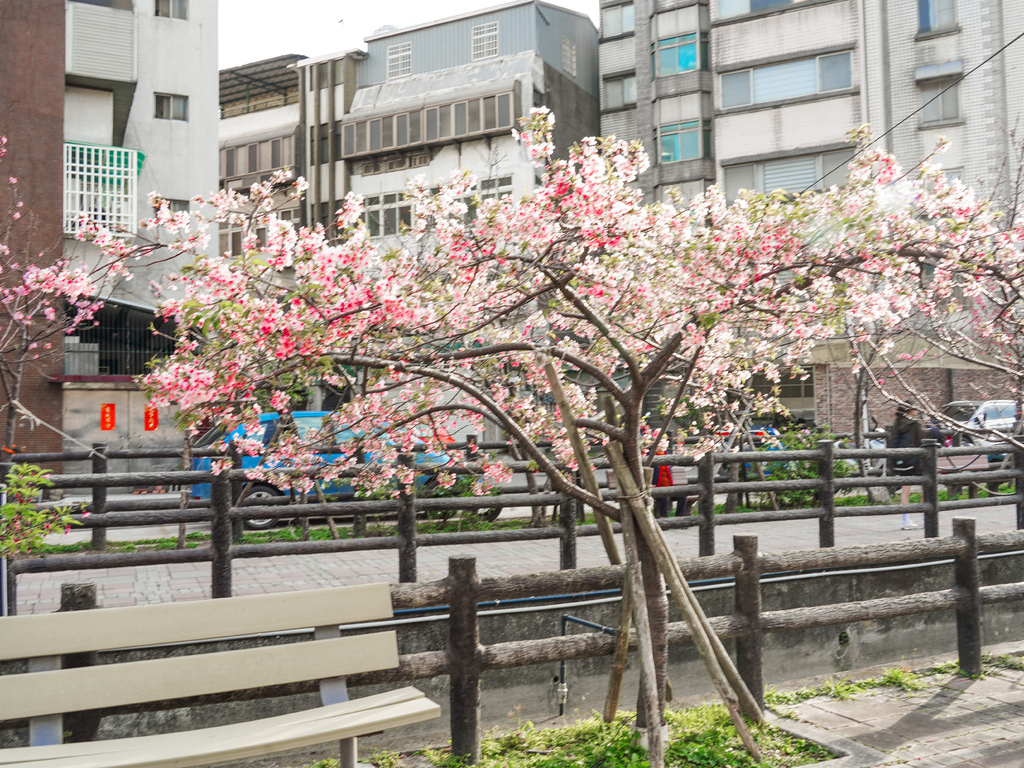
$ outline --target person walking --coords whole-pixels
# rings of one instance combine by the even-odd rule
[[[922,436],[922,427],[920,422],[914,418],[918,412],[914,406],[900,405],[896,409],[894,422],[890,428],[890,448],[920,447]],[[918,474],[919,457],[889,458],[888,465],[889,474],[896,476],[900,475],[909,476]],[[908,505],[911,489],[911,485],[902,485],[901,490],[900,501],[901,505]],[[903,530],[911,530],[920,527],[912,521],[909,514],[904,511],[902,526]]]

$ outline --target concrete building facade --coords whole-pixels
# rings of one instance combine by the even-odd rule
[[[24,146],[23,199],[43,227],[56,228],[47,238],[49,252],[92,264],[98,257],[96,249],[73,238],[83,216],[132,238],[147,210],[149,192],[158,191],[177,210],[190,210],[190,197],[216,190],[217,70],[217,3],[206,0],[71,0],[45,3],[3,0],[0,16],[6,39],[18,44],[2,46],[3,76],[0,87],[5,122],[13,128],[11,139]],[[159,444],[177,437],[171,418],[147,412],[132,380],[167,344],[150,333],[156,299],[149,286],[180,266],[174,259],[157,258],[135,267],[133,279],[103,289],[107,304],[97,317],[99,325],[66,337],[61,354],[49,359],[46,368],[34,369],[28,390],[44,401],[28,407],[50,426],[65,433],[64,448],[100,440],[122,447]],[[31,450],[58,450],[62,445],[59,432],[39,426],[26,435],[25,446]],[[122,392],[133,392],[139,408],[117,407]]]

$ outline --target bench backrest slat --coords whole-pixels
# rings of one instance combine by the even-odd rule
[[[0,676],[0,721],[41,715],[172,699],[348,675],[359,672],[391,668],[398,666],[397,639],[394,630],[341,638],[131,662],[31,673]]]
[[[189,602],[0,618],[0,660],[213,639],[234,636],[385,619],[393,617],[388,584],[369,584],[356,586]]]

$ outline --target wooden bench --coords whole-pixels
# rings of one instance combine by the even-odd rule
[[[388,631],[341,637],[338,625],[389,619],[393,616],[388,584],[358,586],[192,602],[0,618],[0,659],[28,659],[29,672],[0,676],[0,721],[29,720],[30,746],[0,750],[0,766],[29,765],[41,768],[125,768],[129,766],[198,766],[243,759],[336,740],[342,741],[342,767],[356,764],[355,737],[440,716],[440,707],[412,687],[349,701],[344,676],[398,666],[396,632]],[[323,707],[249,722],[168,734],[63,744],[63,713],[164,701],[307,681],[319,681]],[[62,655],[226,638],[315,627],[314,641],[62,669]]]

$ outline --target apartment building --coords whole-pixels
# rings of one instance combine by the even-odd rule
[[[291,54],[267,59],[220,71],[220,119],[218,129],[220,168],[220,189],[234,189],[245,195],[253,184],[269,180],[278,170],[288,170],[296,177],[296,141],[300,141],[299,80],[295,64],[306,57],[295,54]],[[240,253],[243,233],[239,225],[222,224],[219,235],[219,252]],[[297,222],[300,217],[300,202],[283,196],[275,210],[280,219]]]
[[[952,150],[939,159],[945,169],[985,193],[1008,198],[1017,171],[1010,132],[1020,127],[1024,96],[1016,84],[1024,73],[1024,42],[1010,43],[1024,31],[1024,19],[1012,3],[996,0],[601,0],[600,77],[602,135],[644,141],[653,163],[639,182],[649,199],[666,200],[671,189],[688,198],[716,182],[730,200],[742,190],[803,192],[843,183],[846,164],[855,151],[846,134],[868,122],[883,142],[910,169],[927,157],[940,134],[952,140]],[[783,382],[783,400],[798,417],[846,430],[852,425],[851,361],[837,349],[823,346],[814,361],[813,378]],[[1002,382],[977,370],[945,363],[907,373],[934,400],[981,399],[1001,393]]]
[[[456,168],[468,168],[479,177],[479,197],[524,193],[537,185],[536,171],[510,132],[533,106],[546,105],[557,113],[556,142],[563,153],[576,139],[598,132],[597,31],[587,16],[536,0],[519,0],[504,5],[403,29],[385,28],[366,38],[368,49],[301,63],[305,148],[311,183],[307,220],[328,223],[348,190],[364,195],[370,234],[381,237],[398,235],[414,214],[401,196],[409,178],[421,174],[432,180],[447,178]]]
[[[148,193],[158,190],[176,210],[190,210],[190,197],[216,190],[217,126],[217,3],[208,0],[8,0],[0,5],[0,19],[11,45],[0,46],[0,100],[4,104],[3,127],[8,128],[12,156],[20,163],[21,193],[45,235],[51,259],[60,253],[87,263],[99,257],[95,247],[73,239],[82,216],[133,237],[147,210]],[[135,268],[134,279],[109,287],[95,328],[83,329],[65,340],[63,354],[32,370],[26,405],[52,426],[69,435],[65,448],[100,440],[122,447],[158,444],[176,437],[170,414],[149,413],[132,377],[145,371],[146,361],[167,349],[167,342],[150,333],[156,299],[149,286],[180,266],[170,253],[165,261]],[[19,433],[31,450],[60,450],[60,433],[40,427]]]

